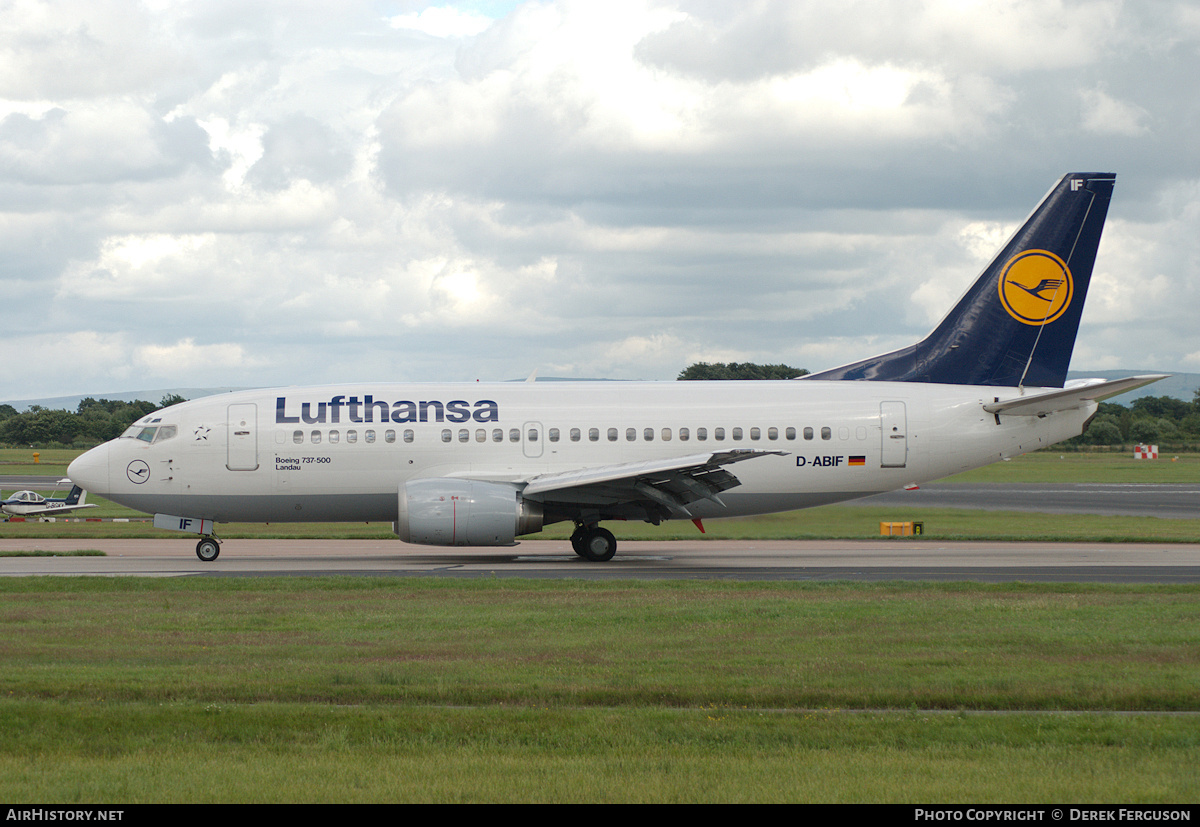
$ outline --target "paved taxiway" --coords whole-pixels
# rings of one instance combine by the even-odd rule
[[[912,491],[895,491],[843,504],[863,506],[893,506],[905,508],[933,507],[1051,513],[1094,514],[1117,516],[1143,516],[1178,519],[1200,519],[1200,484],[988,483],[930,483]]]
[[[107,557],[0,557],[0,576],[50,574],[169,576],[203,575],[234,576],[305,574],[351,574],[470,577],[487,576],[610,578],[721,578],[750,580],[909,579],[935,580],[1200,583],[1200,544],[1006,543],[949,543],[910,539],[850,541],[725,541],[621,542],[617,557],[608,563],[587,563],[574,555],[565,542],[527,541],[512,549],[453,549],[411,546],[395,541],[272,540],[229,540],[216,563],[203,564],[193,555],[194,539],[115,540],[0,539],[0,552],[23,550],[68,551],[82,548],[103,550]],[[1200,518],[1200,485],[1028,484],[958,484],[931,484],[915,491],[899,491],[849,503],[914,508],[903,517],[918,517],[921,506],[1188,518]],[[0,487],[12,487],[17,478],[0,476]]]
[[[93,548],[105,552],[103,557],[0,557],[0,576],[58,575],[215,576],[328,575],[572,578],[593,579],[873,580],[931,580],[1174,583],[1200,583],[1200,544],[1006,543],[955,543],[896,538],[858,541],[716,541],[621,542],[617,557],[608,563],[589,563],[575,556],[565,541],[528,541],[514,548],[476,549],[422,547],[376,540],[228,540],[217,562],[206,564],[195,558],[192,541],[172,539],[120,540],[0,539],[0,553],[21,550],[64,551]]]

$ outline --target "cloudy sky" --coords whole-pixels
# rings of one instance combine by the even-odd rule
[[[1200,372],[1200,7],[1189,0],[1018,0],[891,2],[872,0],[545,0],[537,2],[0,0],[0,400],[168,387],[259,386],[334,381],[487,380],[542,376],[672,379],[691,362],[746,360],[822,369],[908,343],[926,334],[1054,181],[1066,171],[1117,172],[1118,182],[1072,367]]]

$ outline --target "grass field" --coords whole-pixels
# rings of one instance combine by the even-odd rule
[[[470,581],[340,577],[262,579],[0,578],[0,800],[12,803],[263,802],[729,802],[1160,803],[1197,801],[1200,752],[1200,587],[1033,585],[517,581]],[[929,538],[1200,540],[1200,521],[1081,517],[923,509],[917,514],[837,506],[746,520],[715,520],[705,525],[712,537],[873,537],[880,520],[922,518]],[[963,481],[1196,482],[1200,477],[1200,455],[1142,464],[1114,455],[1041,453],[960,476]],[[221,536],[391,537],[389,524],[222,525]],[[0,524],[0,536],[153,536],[144,523]],[[688,524],[610,524],[620,538],[697,536]],[[0,473],[32,473],[21,458],[0,451]],[[41,471],[61,475],[70,457],[45,454]],[[133,514],[107,502],[94,511],[109,517]]]
[[[1200,651],[1195,634],[1199,588],[929,584],[617,583],[413,580],[385,578],[167,579],[0,579],[0,734],[0,800],[11,802],[268,801],[543,801],[1176,802],[1197,800],[1200,751]]]

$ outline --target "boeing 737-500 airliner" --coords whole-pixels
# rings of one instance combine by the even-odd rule
[[[119,438],[84,453],[69,466],[70,479],[92,493],[154,515],[155,526],[201,535],[195,552],[207,562],[220,553],[214,524],[229,521],[391,521],[401,541],[449,546],[506,546],[552,522],[573,521],[572,547],[585,560],[606,561],[616,553],[616,539],[599,523],[612,520],[660,521],[760,514],[834,503],[922,483],[1046,446],[1081,433],[1102,399],[1163,377],[1065,381],[1115,177],[1111,174],[1071,173],[1059,180],[939,325],[923,340],[906,348],[795,380],[744,382],[589,382],[457,384],[356,384],[240,392],[181,403],[144,417]]]

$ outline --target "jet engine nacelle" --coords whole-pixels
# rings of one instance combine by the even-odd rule
[[[417,544],[452,546],[514,546],[516,536],[540,531],[543,524],[542,504],[523,499],[516,487],[498,483],[441,478],[409,481],[399,489],[398,518],[394,531],[402,541]]]

